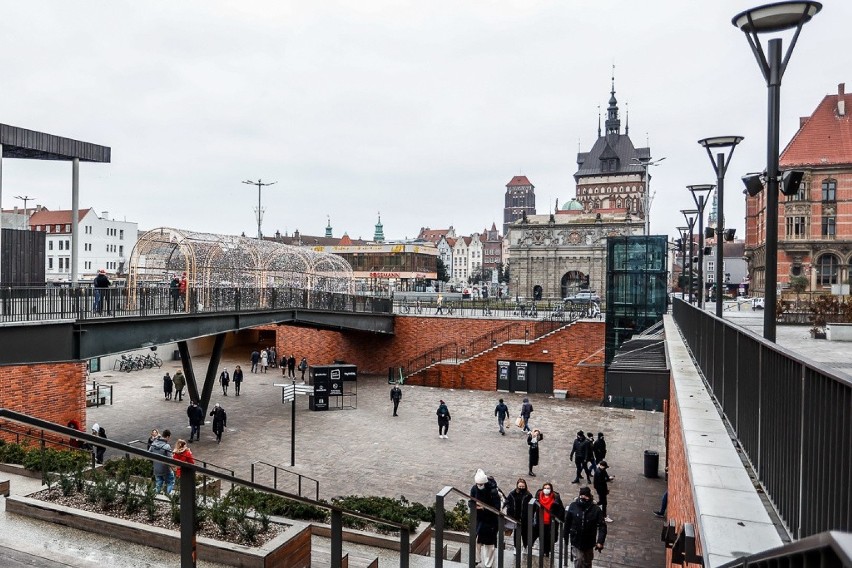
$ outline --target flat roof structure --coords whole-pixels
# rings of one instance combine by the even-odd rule
[[[4,124],[0,124],[0,145],[3,149],[2,158],[32,159],[45,160],[70,161],[77,159],[83,162],[90,162],[109,163],[111,159],[111,148],[104,146]]]

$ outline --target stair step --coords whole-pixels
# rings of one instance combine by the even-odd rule
[[[350,568],[378,568],[378,557],[371,558],[349,554],[344,551],[344,557],[343,566]],[[311,568],[328,568],[331,564],[331,555],[330,551],[324,550],[318,550],[315,546],[311,552]]]

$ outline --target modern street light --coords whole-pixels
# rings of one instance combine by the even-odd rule
[[[263,214],[263,210],[261,206],[261,192],[262,188],[268,186],[276,184],[278,182],[274,182],[264,183],[260,179],[257,181],[246,180],[241,183],[250,185],[254,185],[258,187],[258,195],[257,218],[257,223],[258,227],[257,232],[257,238],[262,240],[262,234],[261,227]]]
[[[690,264],[689,273],[689,295],[688,300],[691,305],[693,303],[692,292],[692,285],[694,277],[694,269],[693,254],[694,240],[693,235],[696,218],[699,213],[698,209],[690,210],[681,210],[688,226],[689,234],[689,260]]]
[[[690,226],[680,226],[675,228],[678,232],[681,239],[681,250],[679,251],[681,256],[681,277],[685,276],[684,273],[685,268],[686,248],[686,242],[687,236],[690,231]],[[681,299],[683,300],[685,297],[685,286],[681,285]]]
[[[744,32],[766,82],[768,89],[767,166],[766,225],[764,297],[767,308],[764,312],[764,338],[774,342],[776,337],[777,269],[779,153],[780,123],[780,89],[782,78],[803,25],[822,9],[822,3],[810,1],[789,1],[760,6],[737,14],[732,20],[732,24]],[[773,38],[768,41],[768,59],[760,42],[759,34],[780,32],[794,28],[795,32],[782,60],[782,38]]]
[[[697,303],[700,309],[704,309],[704,273],[703,269],[704,253],[704,212],[707,202],[707,198],[715,186],[711,184],[688,185],[687,188],[691,193],[696,205],[698,212],[698,226],[699,240],[698,263],[698,275],[699,285]]]
[[[646,236],[650,235],[650,217],[651,199],[649,191],[650,176],[647,169],[651,166],[657,166],[667,157],[664,157],[654,160],[650,158],[633,158],[632,163],[639,165],[644,169],[644,204],[643,204],[645,216],[645,234]]]
[[[736,146],[744,139],[740,136],[722,136],[702,139],[698,141],[706,150],[717,176],[717,216],[716,239],[717,260],[716,273],[716,316],[721,318],[723,313],[723,305],[721,289],[723,280],[724,238],[725,219],[724,214],[724,180],[726,172]],[[714,161],[713,150],[718,150]]]

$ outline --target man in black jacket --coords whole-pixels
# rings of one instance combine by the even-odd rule
[[[390,392],[390,399],[393,403],[393,416],[398,416],[397,412],[399,403],[402,397],[402,392],[398,384],[394,384]]]
[[[594,479],[593,486],[598,496],[598,505],[601,509],[605,522],[612,522],[612,519],[607,516],[607,496],[609,492],[608,483],[614,480],[615,476],[610,476],[608,472],[608,465],[606,460],[601,460],[597,465],[594,471]]]
[[[580,483],[582,475],[585,469],[586,455],[586,439],[583,431],[577,431],[577,437],[573,443],[569,459],[573,459],[576,466],[576,476],[572,483]]]
[[[571,559],[574,563],[574,568],[591,568],[595,549],[599,551],[603,550],[607,531],[607,526],[604,520],[604,516],[599,507],[593,503],[590,487],[582,487],[579,491],[579,497],[569,506],[565,516],[566,528],[569,532],[571,549]]]
[[[187,413],[191,429],[191,433],[189,439],[190,443],[195,436],[195,440],[200,440],[200,428],[204,423],[205,418],[203,409],[199,406],[195,400],[192,400],[190,405],[187,409]]]

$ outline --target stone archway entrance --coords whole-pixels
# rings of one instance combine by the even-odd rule
[[[560,287],[562,299],[577,293],[580,289],[585,289],[589,287],[589,275],[585,274],[580,271],[572,270],[563,275]]]

